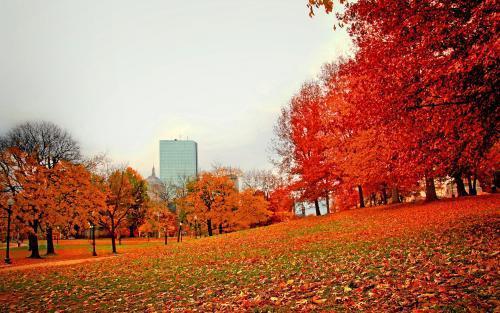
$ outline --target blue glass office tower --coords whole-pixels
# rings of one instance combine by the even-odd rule
[[[182,187],[184,183],[188,180],[196,177],[198,172],[198,166],[197,143],[190,140],[160,140],[160,178],[167,186],[174,185],[178,187]]]

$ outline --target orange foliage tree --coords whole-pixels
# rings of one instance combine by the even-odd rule
[[[225,229],[232,231],[258,225],[268,221],[271,213],[268,209],[269,205],[263,194],[251,189],[247,189],[240,193],[235,187],[231,175],[226,175],[227,171],[216,171],[212,173],[207,172],[200,175],[197,180],[191,182],[188,186],[186,196],[180,199],[179,204],[187,212],[187,221],[196,228],[200,225],[205,225],[209,236],[213,236],[213,230],[217,228],[221,234]]]
[[[223,227],[227,224],[230,219],[232,210],[236,209],[236,192],[233,181],[229,177],[225,175],[218,176],[208,172],[200,175],[198,179],[192,182],[188,186],[188,192],[186,197],[180,199],[180,201],[185,208],[187,213],[198,220],[207,227],[208,236],[213,236],[213,230],[215,225],[219,225],[219,231],[222,232]]]
[[[84,229],[88,227],[88,223],[93,221],[93,212],[105,206],[105,195],[97,187],[93,182],[91,174],[86,169],[83,165],[76,165],[65,161],[61,161],[49,170],[49,185],[47,191],[51,196],[52,200],[52,208],[48,217],[44,222],[46,226],[48,236],[52,236],[53,227],[58,227],[60,232],[63,231],[68,234],[77,233],[80,229]],[[47,246],[47,254],[55,253],[52,241],[48,241]]]
[[[269,204],[266,200],[262,192],[257,192],[252,189],[245,189],[245,190],[237,194],[237,203],[236,210],[232,210],[232,215],[228,222],[230,228],[237,229],[243,229],[258,225],[267,222],[272,214],[269,210]]]
[[[101,188],[105,190],[106,196],[106,205],[100,209],[97,218],[98,224],[104,228],[110,233],[112,241],[112,252],[117,253],[115,240],[118,230],[125,225],[127,217],[136,211],[141,210],[147,205],[148,197],[146,191],[146,183],[136,171],[129,167],[128,168],[113,171],[107,178],[102,178],[101,183]]]

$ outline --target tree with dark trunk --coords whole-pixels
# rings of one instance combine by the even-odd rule
[[[356,187],[358,188],[359,200],[360,208],[364,208],[365,206],[363,192],[362,187],[363,186],[359,185]]]
[[[60,161],[75,162],[81,160],[80,148],[78,144],[67,131],[53,123],[44,121],[37,122],[26,122],[15,127],[8,132],[4,139],[8,147],[16,147],[26,153],[35,157],[38,164],[52,170]],[[55,254],[53,239],[54,238],[47,233],[52,232],[52,224],[46,228],[47,236],[47,248],[49,249],[46,254]],[[57,212],[53,207],[52,211]]]
[[[382,186],[382,191],[381,189],[382,197],[382,203],[385,205],[389,204],[388,203],[387,188],[385,184],[383,185]]]
[[[115,229],[113,225],[111,228],[111,234],[112,248],[112,252],[113,254],[117,254],[116,244],[116,240],[115,237],[116,239]]]
[[[207,219],[207,225],[208,235],[211,236],[213,235],[212,228],[212,223],[211,219]]]
[[[40,259],[41,257],[39,251],[38,240],[37,231],[39,226],[39,222],[35,219],[32,224],[32,230],[28,235],[29,245],[31,248],[31,254],[28,258]]]
[[[425,185],[426,201],[434,201],[438,199],[437,196],[435,187],[434,178],[432,177],[426,177],[425,180]]]
[[[325,195],[326,207],[327,214],[330,214],[330,202],[329,191],[326,191]]]
[[[465,186],[463,182],[462,176],[460,172],[453,174],[453,177],[457,186],[457,193],[459,197],[468,196],[468,194],[465,188]]]
[[[396,187],[395,186],[392,190],[391,197],[391,203],[399,203],[401,202],[400,199],[399,189]]]
[[[47,250],[46,255],[53,255],[57,254],[55,252],[53,240],[53,232],[52,227],[48,226],[46,228],[47,246]],[[50,237],[50,241],[49,239]]]
[[[474,179],[472,179],[471,175],[468,175],[467,178],[468,179],[469,195],[474,196],[478,195],[477,194],[477,190],[476,186],[477,180],[475,176],[474,175]]]
[[[317,198],[314,201],[315,208],[316,214],[316,216],[321,216],[320,208],[319,206],[319,202]]]

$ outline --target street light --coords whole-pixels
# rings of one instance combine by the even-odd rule
[[[14,203],[14,200],[11,198],[9,198],[7,202],[8,207],[7,211],[8,215],[7,232],[6,252],[5,263],[7,264],[11,264],[10,253],[10,239],[11,241],[10,234],[10,228],[12,211],[12,207]]]
[[[194,224],[195,239],[197,238],[198,232],[197,216],[195,214],[194,219],[194,220],[195,226]]]
[[[182,225],[183,225],[181,221],[179,224],[178,240],[178,242],[180,242],[182,238],[181,231],[182,233]]]
[[[94,224],[89,222],[90,228],[90,233],[92,241],[93,251],[92,255],[95,256],[97,256],[95,242],[95,228]]]

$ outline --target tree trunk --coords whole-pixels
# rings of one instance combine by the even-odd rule
[[[39,253],[38,241],[37,232],[38,227],[38,223],[36,220],[34,221],[33,232],[28,233],[29,246],[30,244],[31,250],[31,254],[28,258],[40,259],[41,257]]]
[[[46,230],[47,250],[46,255],[53,255],[57,254],[55,252],[53,240],[53,232],[52,227],[47,226],[46,229]]]
[[[112,242],[112,253],[117,254],[116,246],[115,235],[116,235],[115,233],[115,229],[116,228],[112,227],[111,232],[112,238],[111,236]]]
[[[471,175],[468,175],[467,180],[468,180],[469,194],[469,195],[473,196],[477,195],[476,184],[476,178],[474,178],[474,181],[472,180]]]
[[[38,238],[36,234],[31,233],[28,235],[28,239],[31,247],[31,254],[29,257],[29,258],[40,259],[41,257],[39,253],[38,242]]]
[[[465,186],[462,179],[461,174],[462,173],[458,173],[453,176],[456,184],[457,186],[457,191],[458,197],[467,196],[468,194],[466,191]]]
[[[362,186],[360,185],[356,186],[358,187],[359,199],[360,208],[364,208],[365,206],[363,193]]]
[[[132,226],[129,226],[129,237],[131,238],[135,237],[135,236],[134,232],[135,228],[132,224]]]
[[[426,177],[425,180],[425,185],[426,201],[434,201],[438,199],[437,196],[435,188],[434,179],[433,177]]]
[[[319,208],[319,203],[318,199],[315,199],[314,204],[315,204],[316,216],[321,216],[320,207]]]
[[[213,235],[212,230],[212,224],[211,219],[208,219],[207,222],[208,235],[211,236]]]
[[[392,203],[400,203],[399,191],[397,187],[394,187],[392,191],[391,200]]]
[[[165,227],[164,238],[164,244],[167,245],[168,241],[168,235],[167,230]]]
[[[219,234],[221,235],[223,232],[223,225],[221,224],[219,224]]]
[[[384,184],[382,187],[381,193],[382,191],[382,201],[384,205],[387,205],[388,203],[388,199],[387,194],[386,187]]]
[[[330,214],[330,203],[329,192],[327,191],[325,195],[326,207],[327,214]]]

